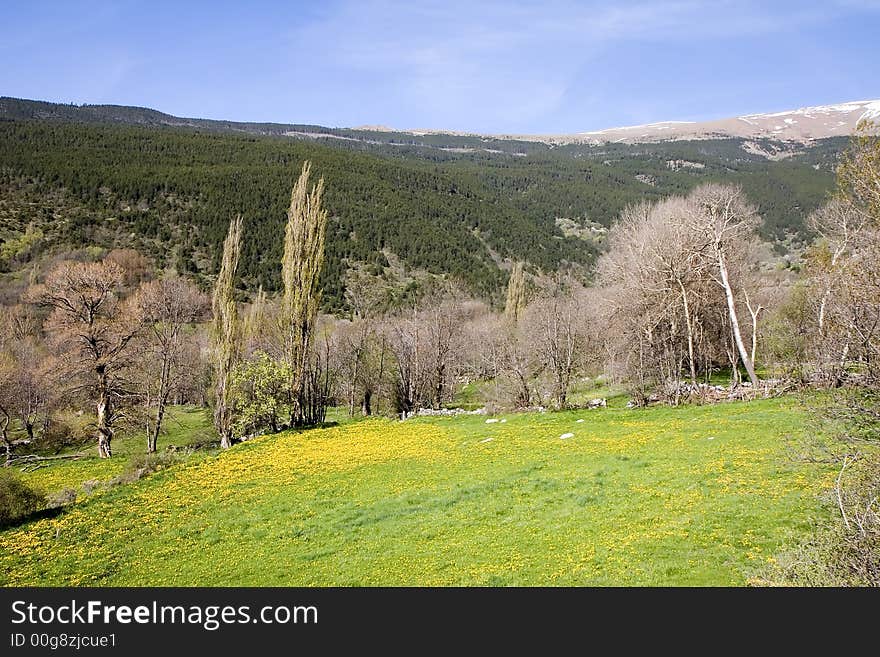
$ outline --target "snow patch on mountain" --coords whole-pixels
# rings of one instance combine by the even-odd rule
[[[618,143],[630,143],[675,140],[723,138],[764,139],[805,143],[817,139],[851,135],[861,120],[874,120],[880,118],[880,99],[856,101],[800,108],[786,111],[743,115],[733,118],[702,122],[678,121],[666,121],[640,125],[619,127],[540,139],[552,143],[588,142],[593,143],[613,142]]]

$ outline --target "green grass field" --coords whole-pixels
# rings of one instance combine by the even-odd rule
[[[835,473],[827,466],[790,461],[785,447],[805,433],[806,413],[794,398],[707,406],[508,415],[488,425],[485,417],[426,418],[402,422],[374,419],[315,430],[259,438],[221,453],[198,452],[187,461],[130,484],[104,490],[78,501],[56,517],[44,518],[0,533],[0,584],[11,585],[741,585],[824,514],[819,495],[831,485]],[[110,478],[124,463],[91,459],[27,475],[50,488],[68,475],[77,480]],[[199,412],[189,411],[190,428],[199,432]]]

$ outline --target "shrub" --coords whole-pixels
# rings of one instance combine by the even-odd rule
[[[51,419],[46,428],[41,434],[34,446],[37,450],[56,454],[70,447],[78,448],[90,444],[94,441],[94,432],[91,422],[91,416],[82,415],[78,416],[72,412],[59,413]]]
[[[175,450],[165,450],[167,451],[150,454],[137,454],[132,457],[128,464],[125,472],[111,482],[111,486],[136,481],[152,473],[174,464],[179,461],[179,457]]]
[[[12,471],[8,468],[1,468],[0,473],[0,527],[9,525],[39,510],[45,503],[45,497],[43,493],[31,487]]]
[[[47,498],[46,504],[47,508],[52,509],[58,508],[75,503],[77,496],[77,492],[71,488],[66,488],[49,495]]]

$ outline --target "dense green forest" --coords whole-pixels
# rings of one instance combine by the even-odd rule
[[[325,128],[180,120],[176,125],[157,112],[131,107],[88,113],[87,108],[3,99],[0,105],[0,268],[16,269],[41,253],[88,246],[132,246],[149,254],[158,264],[207,279],[217,271],[219,247],[231,218],[240,212],[246,222],[241,284],[246,289],[278,290],[277,264],[281,256],[279,234],[289,200],[289,190],[305,158],[327,182],[328,246],[323,281],[325,308],[341,307],[347,269],[361,262],[380,270],[396,257],[408,268],[452,276],[477,295],[497,301],[506,281],[505,261],[524,260],[535,270],[550,271],[573,264],[585,276],[602,246],[603,233],[626,204],[683,193],[708,180],[740,183],[763,216],[762,236],[784,250],[806,238],[802,219],[824,200],[832,186],[834,163],[844,140],[822,140],[809,147],[763,143],[758,146],[777,155],[771,160],[735,139],[646,144],[564,145],[458,136],[335,130]],[[297,130],[333,138],[283,136]]]

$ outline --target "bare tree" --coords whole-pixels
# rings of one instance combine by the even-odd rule
[[[333,353],[336,349],[333,326],[331,319],[325,317],[316,322],[315,331],[315,338],[312,342],[305,372],[299,403],[302,423],[306,425],[315,425],[323,423],[326,418],[326,410],[330,402],[333,388],[336,382],[336,372]]]
[[[57,384],[53,372],[57,367],[57,360],[46,352],[46,348],[33,337],[28,337],[11,346],[8,352],[12,359],[14,370],[8,399],[13,412],[25,434],[29,443],[37,438],[37,429],[46,425],[49,414],[57,404],[58,398],[54,391]]]
[[[871,228],[860,232],[858,243],[848,261],[845,276],[840,282],[835,302],[828,307],[826,322],[826,331],[831,342],[843,346],[835,363],[831,363],[834,371],[841,372],[849,359],[862,361],[868,384],[880,380],[880,265],[880,229]]]
[[[10,433],[15,415],[14,407],[16,403],[15,392],[16,365],[8,353],[0,352],[0,439],[3,443],[5,450],[5,466],[9,466],[12,461],[13,450],[20,444],[28,441],[16,441],[12,440]]]
[[[860,233],[865,228],[865,216],[854,208],[851,203],[835,199],[811,213],[807,220],[807,226],[817,234],[819,242],[813,248],[810,259],[813,279],[821,286],[818,314],[818,327],[820,334],[825,331],[825,321],[827,305],[843,273],[845,261]]]
[[[461,300],[452,298],[447,292],[440,300],[430,299],[426,300],[420,313],[428,346],[427,356],[431,373],[431,402],[434,409],[439,410],[449,395],[448,391],[450,380],[454,375],[459,351],[459,339],[463,320]]]
[[[527,308],[525,321],[534,341],[534,346],[552,379],[554,403],[559,410],[566,408],[573,375],[584,354],[585,336],[582,331],[583,313],[589,311],[581,305],[583,297],[575,291],[576,283],[570,279],[562,279],[554,282],[550,288]]]
[[[414,310],[388,319],[386,326],[389,348],[394,357],[394,387],[393,394],[395,410],[404,419],[416,411],[428,396],[427,392],[430,386],[429,345],[426,336],[426,331],[421,317]]]
[[[627,208],[609,236],[608,249],[599,261],[599,281],[610,337],[601,340],[616,369],[624,369],[636,401],[645,402],[655,389],[677,403],[681,396],[683,374],[687,370],[692,395],[701,371],[707,374],[719,359],[728,360],[736,377],[739,361],[754,373],[752,353],[756,351],[761,304],[752,305],[752,296],[745,301],[752,313],[752,350],[746,349],[736,313],[736,301],[747,295],[751,239],[754,213],[736,189],[710,185],[701,187],[686,198],[673,197],[655,204],[640,204]]]
[[[154,274],[152,264],[149,259],[134,249],[114,249],[109,252],[104,259],[109,262],[113,262],[121,267],[123,271],[123,285],[129,289],[133,289],[143,282],[151,280]]]
[[[878,133],[880,125],[870,120],[864,120],[859,123],[851,141],[849,149],[845,152],[838,170],[838,194],[876,226],[880,223],[880,137]]]
[[[697,356],[696,345],[701,332],[700,307],[706,304],[706,276],[705,239],[700,236],[691,206],[685,199],[670,199],[656,205],[640,204],[626,208],[609,238],[609,249],[599,262],[599,279],[609,324],[606,347],[617,367],[623,368],[636,402],[645,403],[654,388],[666,387],[677,401],[684,362],[688,362],[692,383],[696,377]]]
[[[147,448],[148,453],[155,452],[167,404],[177,385],[180,372],[185,362],[184,335],[186,328],[206,318],[209,311],[209,301],[192,283],[184,279],[175,277],[160,279],[143,284],[135,294],[134,301],[148,328],[146,350],[148,355],[144,362],[144,368],[153,372],[149,387],[154,393],[148,396],[155,400],[156,414],[148,433]]]
[[[544,368],[533,338],[530,324],[524,320],[515,324],[505,321],[498,326],[497,355],[497,362],[493,365],[497,368],[496,387],[502,386],[503,398],[517,408],[526,408],[532,404],[533,394],[533,380]]]
[[[45,352],[45,348],[30,337],[0,353],[0,434],[6,448],[7,465],[11,459],[13,449],[19,446],[32,445],[44,435],[51,414],[57,406],[58,396],[55,392],[57,382],[52,374],[57,368],[57,360]],[[12,438],[13,422],[17,422],[19,438]]]
[[[132,342],[142,326],[140,316],[133,304],[119,300],[117,292],[123,280],[123,268],[112,262],[93,263],[62,263],[48,275],[45,284],[31,291],[30,298],[39,304],[50,307],[52,311],[46,323],[47,332],[61,356],[61,366],[67,373],[74,389],[85,393],[96,403],[96,424],[99,457],[110,458],[115,423],[119,416],[122,402],[133,395],[127,377],[132,361]]]
[[[337,357],[339,363],[338,367],[341,375],[341,383],[347,404],[349,416],[353,416],[360,401],[362,373],[367,356],[370,334],[370,328],[367,322],[363,320],[356,319],[341,321],[336,328],[338,344]]]
[[[736,296],[730,277],[728,267],[728,253],[735,243],[748,239],[752,234],[757,221],[756,210],[744,200],[741,188],[714,184],[707,184],[696,189],[692,194],[692,198],[703,214],[704,229],[711,242],[713,252],[719,275],[719,282],[724,291],[728,309],[730,325],[737,350],[750,378],[752,385],[757,385],[758,381],[753,362],[743,340],[736,308]]]

